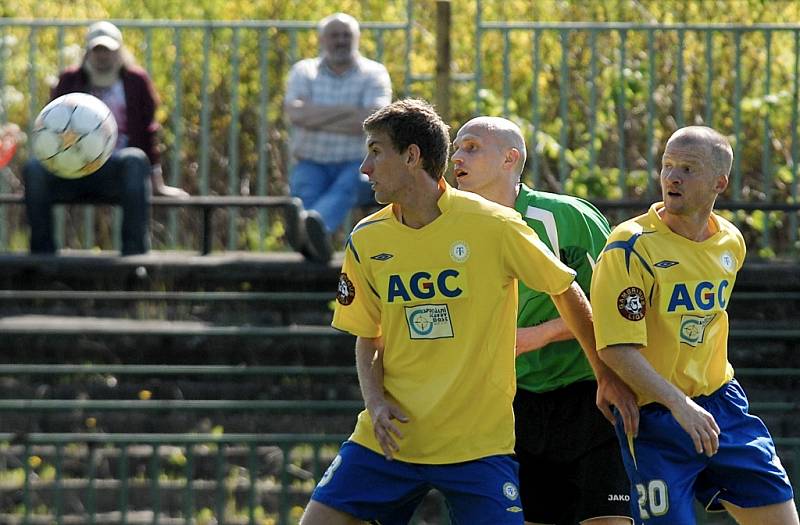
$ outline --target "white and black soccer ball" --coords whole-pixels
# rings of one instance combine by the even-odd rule
[[[35,120],[32,135],[32,150],[35,157],[44,164],[46,168],[58,176],[70,179],[81,178],[94,172],[106,162],[115,148],[118,132],[117,124],[113,114],[106,104],[94,96],[84,93],[75,92],[66,94],[57,98],[45,106]]]

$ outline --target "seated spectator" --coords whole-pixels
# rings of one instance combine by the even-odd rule
[[[154,117],[158,100],[153,84],[146,72],[135,64],[132,56],[124,46],[121,32],[114,24],[103,21],[92,24],[88,29],[84,59],[79,66],[69,68],[62,72],[52,94],[53,99],[70,92],[86,92],[102,100],[113,112],[119,132],[115,151],[106,163],[94,173],[79,179],[65,179],[52,174],[36,159],[29,160],[23,168],[26,211],[31,231],[30,248],[32,253],[53,254],[56,250],[53,235],[52,207],[54,203],[100,202],[120,205],[123,211],[121,255],[133,255],[147,252],[149,248],[150,193],[167,196],[179,197],[188,195],[184,190],[164,185],[156,138],[159,126]]]
[[[285,101],[285,109],[292,127],[290,148],[296,161],[290,176],[290,193],[300,198],[308,212],[303,216],[308,240],[304,254],[325,263],[332,255],[330,235],[338,229],[353,207],[375,204],[370,185],[358,170],[365,151],[362,123],[373,111],[391,102],[391,86],[388,72],[382,64],[362,57],[358,50],[360,30],[356,19],[344,13],[336,13],[321,20],[318,25],[320,56],[299,61],[290,70]]]

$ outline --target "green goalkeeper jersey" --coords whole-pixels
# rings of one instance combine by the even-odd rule
[[[607,220],[593,205],[579,198],[534,190],[522,184],[514,207],[539,237],[563,263],[577,271],[577,281],[588,297],[594,264],[603,249],[610,231]],[[575,339],[552,343],[541,349],[523,354],[516,359],[517,386],[534,392],[546,392],[568,385],[577,381],[594,379],[593,372],[579,344]],[[535,326],[559,317],[558,311],[548,295],[531,289],[519,282],[519,294],[518,327]]]

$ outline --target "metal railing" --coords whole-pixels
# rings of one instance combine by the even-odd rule
[[[260,523],[269,518],[279,525],[296,523],[306,501],[345,435],[303,434],[201,434],[9,433],[0,433],[0,520],[25,524],[100,523],[190,524],[213,520],[218,524]],[[61,412],[89,417],[108,412],[159,414],[168,411],[235,412],[313,414],[355,413],[364,407],[360,401],[276,400],[170,400],[0,399],[0,414],[19,413],[27,414]],[[115,365],[109,364],[0,364],[0,375],[11,378],[68,378],[73,385],[77,377],[94,378],[99,376],[176,378],[190,376],[201,378],[318,377],[354,376],[354,366]],[[780,436],[774,439],[795,485],[800,478],[800,437]],[[800,377],[800,370],[792,368],[737,368],[739,378],[772,378],[793,381]],[[774,416],[800,410],[800,403],[789,401],[753,401],[753,412]],[[789,337],[797,340],[799,335],[776,332],[774,338]],[[741,297],[756,301],[764,294],[756,293]],[[442,525],[447,523],[445,508],[440,508]],[[205,292],[191,295],[195,299],[204,299]],[[34,291],[30,297],[43,297]],[[699,523],[707,522],[701,513]]]
[[[697,122],[718,127],[732,138],[736,153],[727,201],[766,206],[730,216],[749,231],[765,254],[796,251],[800,242],[798,211],[765,208],[775,204],[797,205],[799,148],[800,24],[725,25],[713,24],[552,23],[483,20],[482,0],[477,0],[474,30],[475,52],[469,72],[451,72],[451,82],[473,82],[473,112],[498,112],[523,122],[531,153],[526,178],[533,183],[592,198],[656,200],[658,153],[672,128]],[[165,170],[168,183],[185,186],[196,195],[272,195],[285,192],[286,136],[281,107],[286,71],[297,58],[316,55],[315,22],[267,20],[220,21],[116,20],[133,52],[153,76],[163,99]],[[86,21],[0,19],[0,122],[10,119],[28,125],[47,98],[48,85],[58,71],[79,57]],[[384,62],[392,74],[396,96],[412,94],[412,84],[435,79],[433,49],[416,45],[415,27],[433,33],[431,17],[415,17],[413,0],[406,0],[406,20],[394,22],[363,22],[363,54]],[[267,248],[269,235],[275,235],[264,212],[242,215],[230,208],[221,238],[225,248]],[[170,210],[163,219],[156,245],[173,249],[187,245],[181,234],[188,219],[178,210]],[[59,212],[58,236],[77,229],[82,247],[95,246],[95,211],[86,209],[81,223]],[[0,206],[0,247],[6,247],[24,227],[20,211],[10,214]],[[412,71],[412,58],[425,57],[423,70]],[[488,103],[487,92],[496,93],[499,107]],[[468,118],[469,111],[461,107],[458,119]]]
[[[7,463],[11,458],[23,474],[0,483],[6,494],[21,492],[21,503],[14,514],[0,513],[5,520],[25,524],[64,524],[66,518],[85,520],[89,523],[118,523],[187,524],[200,522],[199,517],[219,523],[261,523],[255,519],[271,515],[278,525],[296,523],[303,508],[292,501],[293,496],[305,501],[333,455],[337,446],[347,436],[241,434],[237,435],[89,434],[34,434],[18,435],[3,433],[0,437],[0,462]],[[797,490],[797,481],[800,477],[800,438],[776,437],[775,441],[783,461],[792,465],[791,477]],[[206,458],[214,463],[214,480],[201,479],[196,476],[196,464]],[[65,494],[69,491],[77,494],[84,507],[77,515],[65,511]],[[65,459],[80,459],[85,469],[78,478],[66,478]],[[98,493],[109,490],[115,499],[114,512],[103,512],[98,507]],[[104,458],[115,458],[117,469],[104,477],[98,476],[98,466]],[[165,508],[164,495],[179,492],[182,503],[179,510]],[[148,492],[144,508],[131,503],[131,493],[138,490]],[[131,463],[137,459],[147,465],[132,474]],[[265,475],[266,464],[278,462],[279,466]],[[207,499],[212,502],[213,508],[196,506]],[[244,464],[228,457],[238,453]],[[707,523],[707,518],[701,512],[698,523]],[[310,482],[299,487],[292,479]],[[234,447],[245,447],[235,452]]]
[[[162,138],[168,152],[162,160],[167,183],[183,187],[195,195],[283,195],[286,182],[286,131],[282,113],[284,83],[289,67],[299,59],[316,55],[316,22],[269,20],[245,21],[112,20],[123,30],[126,44],[154,80],[163,104],[157,116],[165,124]],[[49,90],[59,70],[79,60],[88,20],[73,20],[0,18],[0,122],[15,121],[30,132],[33,120],[49,97]],[[395,93],[405,93],[418,78],[411,73],[412,0],[406,0],[406,20],[394,22],[362,22],[362,54],[387,64],[392,73]],[[254,216],[240,217],[238,208],[229,208],[226,222],[225,247],[239,250],[244,243],[241,222],[254,221]],[[160,242],[170,249],[186,245],[181,233],[187,219],[171,209],[164,218],[166,231]],[[12,234],[24,230],[19,211],[13,217],[0,205],[0,247],[7,248]],[[95,246],[95,210],[89,207],[72,227],[79,229],[82,248]],[[258,232],[256,248],[264,249],[270,228],[265,211],[256,213]],[[64,244],[67,218],[63,210],[58,210],[56,236]],[[0,179],[0,193],[8,193],[8,182]],[[18,154],[17,169],[26,154]],[[118,213],[114,219],[119,229]]]
[[[0,481],[0,495],[21,491],[20,514],[5,513],[4,520],[25,523],[63,524],[69,518],[94,523],[199,523],[198,518],[215,519],[215,523],[264,523],[263,519],[272,516],[276,523],[283,525],[297,521],[297,515],[290,522],[290,513],[298,507],[297,496],[304,502],[345,435],[194,434],[24,434],[0,433],[0,463],[12,463],[23,470],[22,476]],[[111,491],[115,499],[113,513],[99,508],[98,498],[100,490]],[[213,480],[199,478],[196,471],[199,461],[206,458],[213,463]],[[83,510],[68,512],[65,508],[65,493],[69,490],[77,494]],[[117,469],[101,477],[98,468],[103,458],[112,456],[116,459]],[[182,501],[178,509],[166,508],[165,494],[178,492]],[[145,491],[147,495],[145,510],[131,502],[133,490]],[[68,475],[68,459],[78,459],[82,468],[80,473]],[[196,508],[201,491],[213,504],[213,508]],[[131,472],[132,459],[140,459],[142,469]],[[294,480],[307,483],[301,487],[294,486]],[[135,445],[137,458],[132,458]],[[236,452],[233,447],[245,447]]]
[[[659,162],[658,155],[672,130],[691,123],[716,127],[731,137],[735,153],[728,199],[737,203],[750,200],[754,205],[797,204],[799,148],[798,115],[800,84],[800,24],[724,25],[720,24],[542,23],[531,21],[488,21],[481,19],[481,0],[477,0],[474,100],[475,112],[486,111],[486,90],[499,93],[503,114],[523,122],[531,152],[526,177],[535,185],[547,185],[591,197],[593,187],[608,199],[656,200],[660,194],[656,181]],[[798,250],[798,209],[765,213],[760,207],[747,222],[762,249],[773,250],[779,242],[787,252]],[[745,223],[743,215],[734,217]]]

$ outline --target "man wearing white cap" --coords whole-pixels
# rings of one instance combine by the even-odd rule
[[[119,132],[114,154],[98,171],[79,179],[63,179],[51,173],[34,158],[24,166],[26,211],[31,229],[31,253],[55,253],[56,247],[53,238],[52,209],[53,203],[91,202],[104,202],[121,205],[123,212],[122,237],[122,255],[145,253],[149,247],[149,202],[151,182],[153,194],[170,196],[187,196],[184,190],[164,185],[156,136],[159,126],[154,117],[158,100],[153,84],[146,72],[135,64],[133,57],[124,46],[121,32],[114,24],[101,20],[88,27],[85,55],[80,65],[69,68],[62,72],[57,85],[52,92],[53,99],[70,92],[82,92],[91,94],[102,100],[114,114]]]

